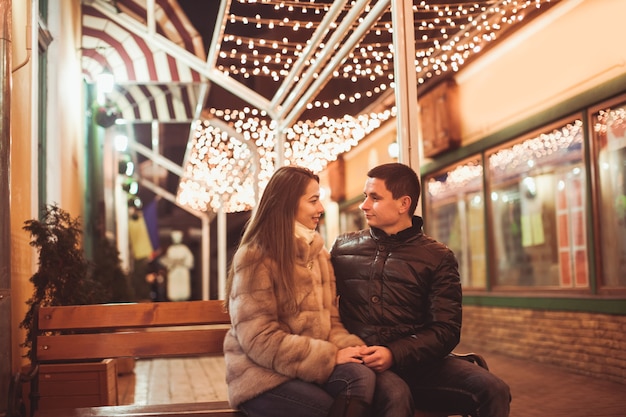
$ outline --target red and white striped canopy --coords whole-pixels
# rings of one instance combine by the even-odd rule
[[[95,82],[98,75],[104,71],[110,71],[115,79],[115,90],[108,99],[115,104],[121,112],[124,119],[129,122],[149,122],[155,120],[162,122],[188,122],[192,120],[199,97],[199,90],[202,83],[201,75],[167,52],[152,46],[141,37],[131,32],[102,13],[90,4],[83,4],[82,9],[83,22],[82,47],[82,69],[87,82]],[[157,0],[155,6],[156,32],[201,59],[205,59],[206,54],[202,40],[175,0]],[[126,0],[116,2],[119,12],[145,26],[147,15],[145,0]]]

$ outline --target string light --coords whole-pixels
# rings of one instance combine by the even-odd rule
[[[507,176],[516,175],[518,168],[526,170],[527,161],[531,160],[536,164],[542,160],[551,160],[558,157],[563,160],[567,159],[567,154],[574,148],[579,148],[582,144],[583,137],[581,120],[577,120],[559,129],[555,129],[550,132],[541,134],[536,137],[527,139],[508,148],[503,149],[489,156],[489,164],[490,168],[494,174]]]
[[[229,120],[231,125],[244,141],[235,138],[211,124],[211,120],[207,119],[201,124],[197,124],[183,177],[180,182],[177,199],[179,203],[197,210],[216,210],[220,208],[226,212],[235,212],[248,210],[255,206],[255,190],[253,181],[257,182],[259,190],[263,190],[274,171],[276,163],[274,123],[252,115],[254,111],[250,109],[228,111],[211,109],[208,117],[218,117]],[[318,173],[340,154],[348,151],[362,139],[397,114],[394,108],[383,112],[355,117],[349,116],[339,119],[323,118],[316,121],[300,121],[285,132],[286,138],[284,152],[287,163],[304,166]],[[258,155],[259,172],[254,171],[253,151]]]
[[[626,107],[620,107],[620,108],[600,110],[596,117],[597,121],[594,126],[594,131],[604,136],[606,136],[610,130],[613,136],[614,137],[619,138],[624,137],[626,130]]]
[[[305,47],[310,36],[303,36],[303,30],[311,36],[318,27],[331,4],[305,1],[266,0],[237,0],[242,4],[254,3],[253,15],[247,16],[243,15],[245,8],[240,7],[237,12],[229,12],[216,68],[227,74],[247,78],[253,75],[265,75],[278,85],[287,75]],[[422,1],[412,6],[416,30],[416,67],[417,83],[422,84],[436,76],[458,71],[471,56],[481,51],[514,24],[523,20],[526,12],[555,0],[497,1],[490,0],[471,2],[452,1],[438,4]],[[370,89],[361,93],[368,97],[375,97],[392,86],[393,79],[392,32],[391,14],[387,13],[372,28],[364,39],[357,46],[334,76],[358,82],[364,80],[378,83],[376,90]],[[323,108],[337,107],[347,102],[354,102],[354,96],[344,98],[332,97],[320,102],[316,107]],[[263,37],[243,36],[237,33],[251,33],[247,26],[263,32]],[[276,18],[276,11],[289,12],[284,17]],[[319,58],[321,48],[314,54],[314,59]],[[293,34],[291,38],[285,34],[289,28]],[[267,6],[264,14],[258,10],[263,6]],[[353,5],[349,3],[344,8],[344,13]],[[250,55],[257,57],[254,61],[249,60]]]
[[[427,191],[432,198],[442,198],[458,194],[460,191],[467,192],[468,184],[475,183],[479,189],[482,185],[483,168],[479,159],[475,159],[456,166],[451,170],[439,177],[429,179],[427,186]]]
[[[489,156],[489,167],[494,175],[514,176],[519,174],[520,170],[528,170],[528,162],[532,161],[531,167],[558,158],[563,161],[572,149],[579,149],[583,142],[582,120],[576,120],[571,123],[559,128],[522,141],[507,148],[500,150]],[[434,198],[443,198],[458,194],[460,192],[467,192],[469,184],[474,183],[477,190],[482,187],[483,166],[478,158],[457,165],[445,174],[428,180],[427,191]]]
[[[395,107],[390,103],[384,110],[362,115],[299,121],[284,132],[286,138],[283,149],[275,149],[276,122],[254,109],[210,109],[197,127],[178,193],[178,202],[199,210],[215,210],[220,208],[228,212],[247,210],[255,205],[254,181],[262,191],[275,169],[277,158],[276,152],[281,152],[287,164],[299,164],[319,172],[339,155],[350,150],[363,138],[395,115]],[[317,31],[331,5],[310,0],[237,0],[227,13],[225,26],[220,41],[216,68],[226,75],[247,78],[260,76],[279,87],[304,52],[311,35]],[[468,3],[464,1],[432,2],[424,0],[413,3],[416,41],[416,80],[420,85],[433,78],[457,71],[475,54],[481,51],[515,24],[523,20],[526,12],[557,0],[485,0]],[[395,86],[391,15],[389,11],[380,18],[335,71],[333,77],[352,81],[350,91],[334,90],[311,100],[306,109],[336,109],[366,99],[371,103]],[[305,66],[310,67],[322,57],[324,49],[329,47],[329,41],[335,25],[331,26]],[[213,117],[223,121],[238,134],[236,139],[210,123]],[[353,30],[376,2],[372,1],[353,25]],[[459,170],[458,175],[477,175],[476,168],[468,171]],[[342,12],[345,16],[354,4],[349,1]],[[344,36],[350,36],[351,29]]]

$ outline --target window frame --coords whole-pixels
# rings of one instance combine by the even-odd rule
[[[593,214],[589,221],[593,231],[594,243],[593,248],[594,262],[593,266],[595,293],[602,296],[614,296],[626,298],[626,287],[606,287],[604,284],[604,275],[602,246],[599,242],[603,240],[600,216],[597,214],[601,212],[600,178],[599,157],[600,148],[594,139],[594,120],[595,116],[599,111],[614,107],[626,107],[626,93],[624,93],[589,107],[586,112],[586,116],[587,126],[586,133],[588,137],[588,168],[591,174],[589,192],[589,199],[591,203],[591,210]]]

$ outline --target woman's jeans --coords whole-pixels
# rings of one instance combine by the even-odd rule
[[[292,379],[252,399],[240,404],[239,408],[247,415],[251,417],[326,417],[336,397],[341,394],[349,397],[358,398],[371,405],[373,399],[376,380],[376,375],[372,370],[361,364],[352,363],[337,365],[326,383],[321,385],[311,383],[298,379]]]

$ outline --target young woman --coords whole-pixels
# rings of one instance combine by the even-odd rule
[[[347,332],[339,320],[335,292],[335,279],[328,252],[316,228],[324,211],[320,201],[319,177],[303,167],[286,166],[278,169],[268,183],[255,213],[248,224],[232,263],[228,278],[226,305],[231,316],[232,328],[225,338],[224,347],[230,404],[252,417],[287,417],[366,416],[374,395],[375,372],[363,365],[358,353],[363,344],[361,339]]]

